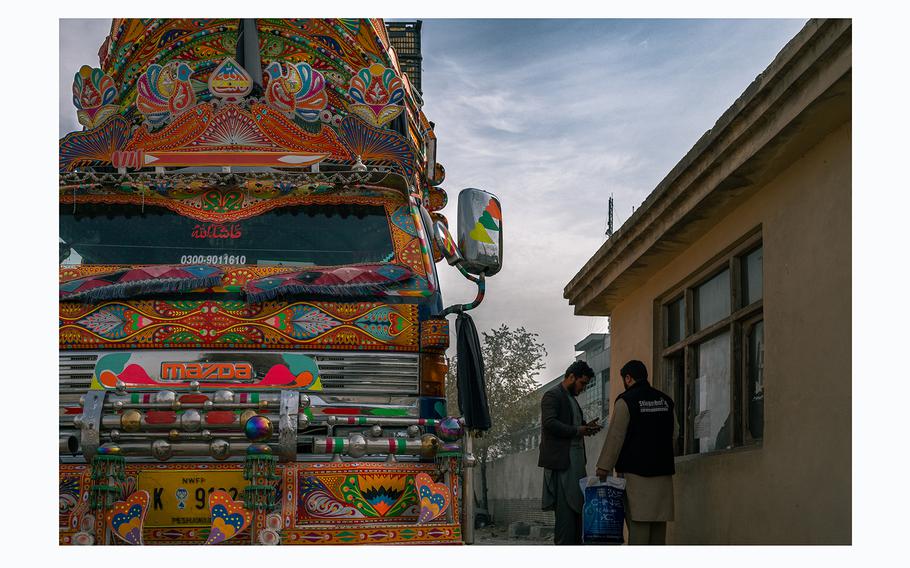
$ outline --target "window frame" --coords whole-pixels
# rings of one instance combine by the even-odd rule
[[[654,345],[652,365],[655,385],[669,395],[677,405],[682,404],[682,422],[679,426],[683,446],[676,449],[679,456],[696,456],[729,451],[738,447],[761,445],[761,439],[753,439],[748,431],[748,407],[745,394],[748,388],[748,380],[746,335],[754,324],[763,320],[764,285],[761,298],[747,305],[743,305],[741,269],[745,257],[763,245],[761,226],[758,226],[698,268],[687,277],[654,300]],[[695,452],[693,433],[689,425],[692,418],[693,407],[689,404],[693,390],[697,364],[696,350],[698,345],[724,332],[730,333],[730,352],[729,367],[731,423],[733,427],[729,448],[717,448],[709,452]],[[695,289],[725,270],[730,270],[730,314],[714,323],[695,332]],[[682,297],[684,301],[684,338],[668,346],[669,334],[668,308]],[[677,400],[675,389],[669,389],[667,362],[682,355],[682,400]],[[764,284],[764,265],[762,265],[762,279]]]

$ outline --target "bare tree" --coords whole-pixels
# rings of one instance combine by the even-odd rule
[[[544,367],[543,360],[547,353],[543,344],[538,341],[538,334],[527,331],[523,326],[513,330],[503,323],[499,328],[482,333],[482,352],[484,361],[486,389],[492,424],[491,429],[475,440],[475,450],[481,471],[481,507],[488,509],[486,469],[488,462],[516,449],[517,440],[515,434],[523,430],[536,419],[538,409],[533,398],[527,396],[539,386],[535,379]],[[446,382],[446,393],[449,415],[460,415],[457,404],[456,357],[449,360],[449,369]]]

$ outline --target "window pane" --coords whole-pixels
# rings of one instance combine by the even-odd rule
[[[732,443],[730,397],[730,333],[726,332],[696,346],[697,372],[691,392],[692,420],[690,425],[693,430],[694,452],[703,453],[731,447]]]
[[[742,278],[742,294],[744,301],[744,305],[748,305],[762,298],[763,287],[762,286],[762,271],[763,247],[760,247],[743,257],[741,262]]]
[[[677,422],[680,426],[678,436],[675,442],[674,450],[677,455],[681,454],[684,441],[683,414],[685,405],[683,404],[684,398],[684,357],[682,351],[669,357],[664,360],[664,383],[666,386],[666,393],[674,399],[675,405],[676,417]]]
[[[731,299],[729,270],[725,270],[695,289],[695,327],[697,331],[705,328],[729,315]]]
[[[753,439],[761,439],[763,435],[763,364],[764,352],[763,329],[763,321],[754,324],[749,333],[748,342],[748,420],[749,433]]]
[[[585,420],[589,420],[598,416],[591,415],[591,411],[596,412],[599,410],[599,401],[597,397],[599,393],[599,389],[597,385],[597,375],[595,374],[588,383],[583,391],[577,397],[577,401],[583,412]]]
[[[667,346],[672,345],[682,340],[685,336],[685,322],[684,297],[666,306],[667,313],[666,314],[668,326],[667,333]]]

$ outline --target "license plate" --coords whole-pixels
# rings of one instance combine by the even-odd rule
[[[157,471],[141,471],[138,476],[138,489],[147,491],[150,497],[149,508],[144,525],[148,527],[210,527],[211,521],[208,498],[211,493],[218,489],[224,490],[234,499],[241,500],[246,483],[241,470],[232,471],[179,470]]]

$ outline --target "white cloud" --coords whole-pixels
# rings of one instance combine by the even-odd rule
[[[460,59],[457,52],[448,51],[440,58],[427,49],[434,39],[424,34],[424,91],[427,115],[436,123],[440,161],[447,166],[450,204],[445,213],[453,220],[458,188],[473,186],[496,192],[503,202],[505,263],[503,271],[488,282],[486,301],[473,314],[481,331],[503,323],[539,332],[549,352],[546,370],[539,379],[548,380],[563,370],[574,357],[572,346],[588,333],[606,331],[606,318],[578,318],[562,295],[564,286],[603,243],[609,194],[616,196],[616,229],[703,133],[801,26],[800,22],[662,23],[664,32],[674,31],[674,40],[657,38],[658,32],[637,31],[592,38],[579,50],[528,53],[518,65],[498,66],[486,59]],[[445,265],[439,267],[447,304],[473,298],[473,287]]]
[[[427,20],[423,29],[423,82],[426,116],[436,123],[440,160],[446,167],[450,204],[444,212],[454,223],[458,189],[476,186],[496,193],[503,202],[505,250],[504,270],[489,281],[485,301],[473,314],[479,330],[488,330],[502,323],[539,332],[549,352],[546,371],[538,379],[545,381],[562,372],[575,355],[572,346],[588,333],[606,331],[606,318],[578,318],[561,294],[566,284],[604,241],[608,195],[616,199],[616,229],[756,76],[803,24],[797,21],[711,20],[670,21],[560,20],[485,21],[481,20]],[[109,30],[110,20],[61,20],[60,134],[79,128],[71,101],[72,76],[82,64],[98,65],[97,51]],[[475,287],[443,262],[438,267],[447,304],[473,299]]]

